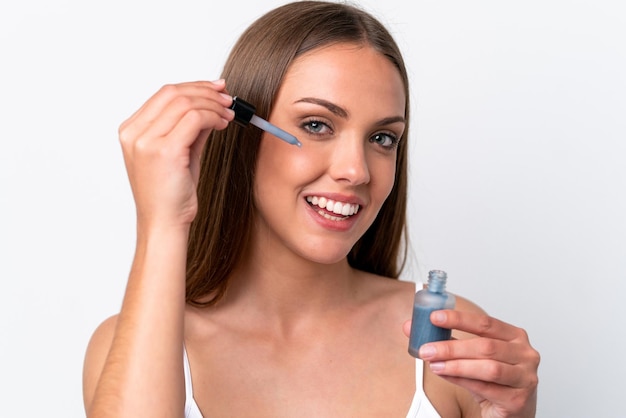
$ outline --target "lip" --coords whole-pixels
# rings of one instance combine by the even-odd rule
[[[343,232],[351,229],[359,218],[365,205],[363,199],[357,198],[359,197],[335,193],[308,193],[303,197],[307,211],[315,222],[326,229]],[[359,205],[359,209],[357,213],[340,220],[336,220],[328,219],[318,213],[315,206],[311,205],[306,199],[311,196],[324,197],[327,199],[344,203],[355,204]],[[335,216],[342,217],[339,215],[333,215]]]
[[[364,200],[354,195],[348,195],[337,193],[308,193],[303,197],[306,198],[312,196],[324,197],[330,200],[337,201],[343,203],[356,204],[363,208],[365,204]]]

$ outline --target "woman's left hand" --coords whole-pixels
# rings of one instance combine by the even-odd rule
[[[451,329],[465,332],[473,335],[466,338],[435,342],[423,345],[419,352],[420,358],[428,362],[433,373],[468,390],[480,406],[483,418],[526,418],[535,417],[538,380],[539,353],[531,346],[526,331],[482,313],[451,310],[442,310],[431,313],[431,323],[441,327]]]

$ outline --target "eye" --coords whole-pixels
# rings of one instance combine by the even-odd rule
[[[301,124],[301,128],[308,133],[314,135],[324,135],[331,134],[332,130],[327,123],[317,120],[307,120]]]
[[[390,150],[395,149],[400,139],[396,135],[389,133],[379,132],[370,137],[370,142],[375,143],[386,149]]]

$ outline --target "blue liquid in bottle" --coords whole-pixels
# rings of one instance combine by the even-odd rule
[[[440,270],[431,270],[429,275],[427,288],[416,292],[414,302],[412,321],[409,343],[409,353],[414,357],[418,357],[419,348],[424,344],[428,342],[447,340],[451,338],[451,330],[443,328],[433,325],[430,319],[430,315],[433,311],[443,309],[453,309],[455,305],[455,299],[454,295],[447,293],[445,289],[447,278],[447,272]]]

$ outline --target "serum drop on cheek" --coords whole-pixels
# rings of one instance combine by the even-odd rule
[[[419,349],[422,345],[428,342],[447,340],[451,338],[451,330],[443,328],[433,325],[430,319],[430,315],[433,311],[443,309],[453,309],[455,306],[455,299],[454,295],[447,293],[445,288],[447,279],[447,272],[440,270],[431,270],[429,275],[427,288],[419,291],[415,294],[411,329],[409,341],[409,352],[412,356],[417,358]]]

